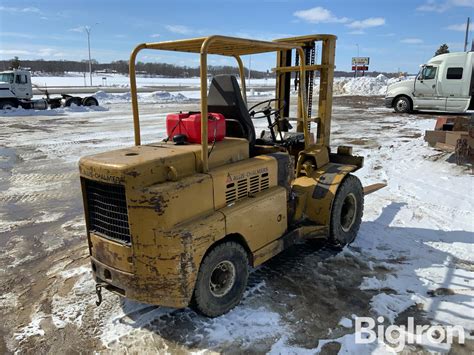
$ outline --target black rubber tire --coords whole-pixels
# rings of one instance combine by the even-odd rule
[[[344,179],[338,189],[333,203],[331,216],[329,240],[330,243],[336,246],[342,247],[351,243],[355,240],[362,220],[364,201],[363,187],[359,179],[353,175],[347,175]],[[352,209],[352,206],[356,207],[354,212]],[[354,216],[350,218],[347,216]]]
[[[393,105],[394,109],[397,113],[408,113],[412,112],[412,105],[410,99],[405,96],[401,96],[397,98],[396,98]]]
[[[0,110],[9,110],[13,108],[17,108],[19,106],[16,103],[10,100],[3,100],[1,101],[0,102]]]
[[[77,106],[81,106],[82,104],[82,99],[79,97],[70,97],[66,99],[65,104],[66,107],[70,107],[73,103],[74,104]]]
[[[89,96],[91,97],[86,97],[82,99],[82,105],[85,106],[97,106],[99,105],[97,99],[95,97]]]
[[[192,307],[198,312],[208,317],[216,317],[226,313],[236,306],[241,300],[247,284],[249,269],[249,263],[248,256],[244,248],[239,244],[235,242],[225,242],[218,245],[209,252],[202,261],[197,278],[193,296]],[[220,297],[216,297],[211,291],[210,281],[214,270],[221,262],[228,262],[232,263],[235,269],[235,279],[229,291]]]

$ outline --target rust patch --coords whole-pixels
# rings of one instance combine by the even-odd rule
[[[130,176],[131,176],[135,178],[141,175],[139,172],[135,171],[131,171],[124,174]]]

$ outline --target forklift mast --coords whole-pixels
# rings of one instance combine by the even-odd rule
[[[335,65],[335,47],[337,36],[324,34],[278,39],[275,42],[298,43],[303,49],[305,54],[305,58],[300,58],[297,51],[293,50],[278,51],[276,67],[274,70],[276,73],[276,98],[286,103],[283,112],[283,117],[289,117],[290,113],[290,104],[292,84],[292,73],[294,73],[295,85],[295,91],[301,81],[299,77],[299,65],[300,61],[304,61],[305,65],[305,86],[304,90],[308,101],[307,114],[309,127],[312,122],[317,123],[316,144],[325,146],[329,149],[330,141],[330,135],[333,91],[332,89]],[[315,72],[319,73],[319,77],[320,83],[318,97],[319,98],[317,115],[313,115],[312,101],[313,97],[314,79],[318,77]],[[298,97],[297,120],[297,132],[303,132],[303,108],[300,97]],[[316,52],[321,43],[320,64],[316,63],[318,56]],[[284,132],[289,130],[288,124],[283,124],[281,128]],[[292,65],[294,56],[295,65]]]

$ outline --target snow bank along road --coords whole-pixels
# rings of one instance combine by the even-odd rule
[[[84,79],[82,73],[69,73],[69,76],[34,76],[32,79],[33,83],[39,87],[48,88],[50,93],[76,93],[85,92],[89,93],[91,89],[95,91],[99,88],[108,92],[126,92],[129,87],[129,77],[124,75],[116,74],[107,74],[103,76],[93,76],[93,88],[84,86]],[[388,85],[400,80],[405,80],[408,78],[388,78],[381,73],[376,77],[360,77],[356,78],[348,77],[338,77],[334,79],[333,94],[338,95],[384,95]],[[146,91],[156,89],[166,89],[168,91],[191,90],[199,90],[199,78],[169,78],[149,77],[137,76],[137,83],[138,88]],[[266,79],[252,79],[247,84],[247,88],[261,91],[272,90],[275,84],[275,79],[270,78]],[[319,91],[319,81],[316,79],[315,93]],[[107,79],[102,82],[102,78]]]
[[[367,197],[363,223],[357,241],[342,251],[332,250],[320,244],[309,243],[295,246],[252,272],[244,302],[228,314],[216,319],[206,319],[188,309],[176,310],[135,303],[107,293],[103,304],[98,309],[95,305],[94,283],[89,269],[77,165],[80,156],[132,145],[132,124],[129,103],[111,103],[98,109],[74,108],[30,113],[26,116],[0,115],[0,312],[0,352],[87,352],[108,350],[112,352],[199,351],[241,351],[283,353],[381,353],[389,351],[381,344],[355,345],[354,317],[359,316],[384,317],[384,324],[407,324],[408,317],[414,317],[416,324],[462,325],[465,329],[466,345],[428,344],[425,339],[418,345],[406,346],[407,351],[473,352],[474,327],[474,222],[473,178],[464,169],[449,162],[446,155],[427,147],[423,140],[424,130],[433,128],[434,115],[398,115],[382,107],[382,98],[347,96],[334,99],[333,146],[342,144],[353,145],[356,153],[366,156],[365,167],[357,173],[364,184],[385,181],[389,187]],[[161,140],[164,135],[164,118],[167,112],[195,109],[195,102],[146,103],[142,106],[142,124],[145,142]]]

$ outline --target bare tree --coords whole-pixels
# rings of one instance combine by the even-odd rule
[[[10,68],[13,69],[19,69],[20,67],[20,61],[18,57],[19,56],[15,56],[14,58],[10,60]]]
[[[435,53],[435,56],[437,56],[441,54],[449,53],[450,52],[448,48],[448,46],[445,42],[445,44],[443,44],[439,47]]]

